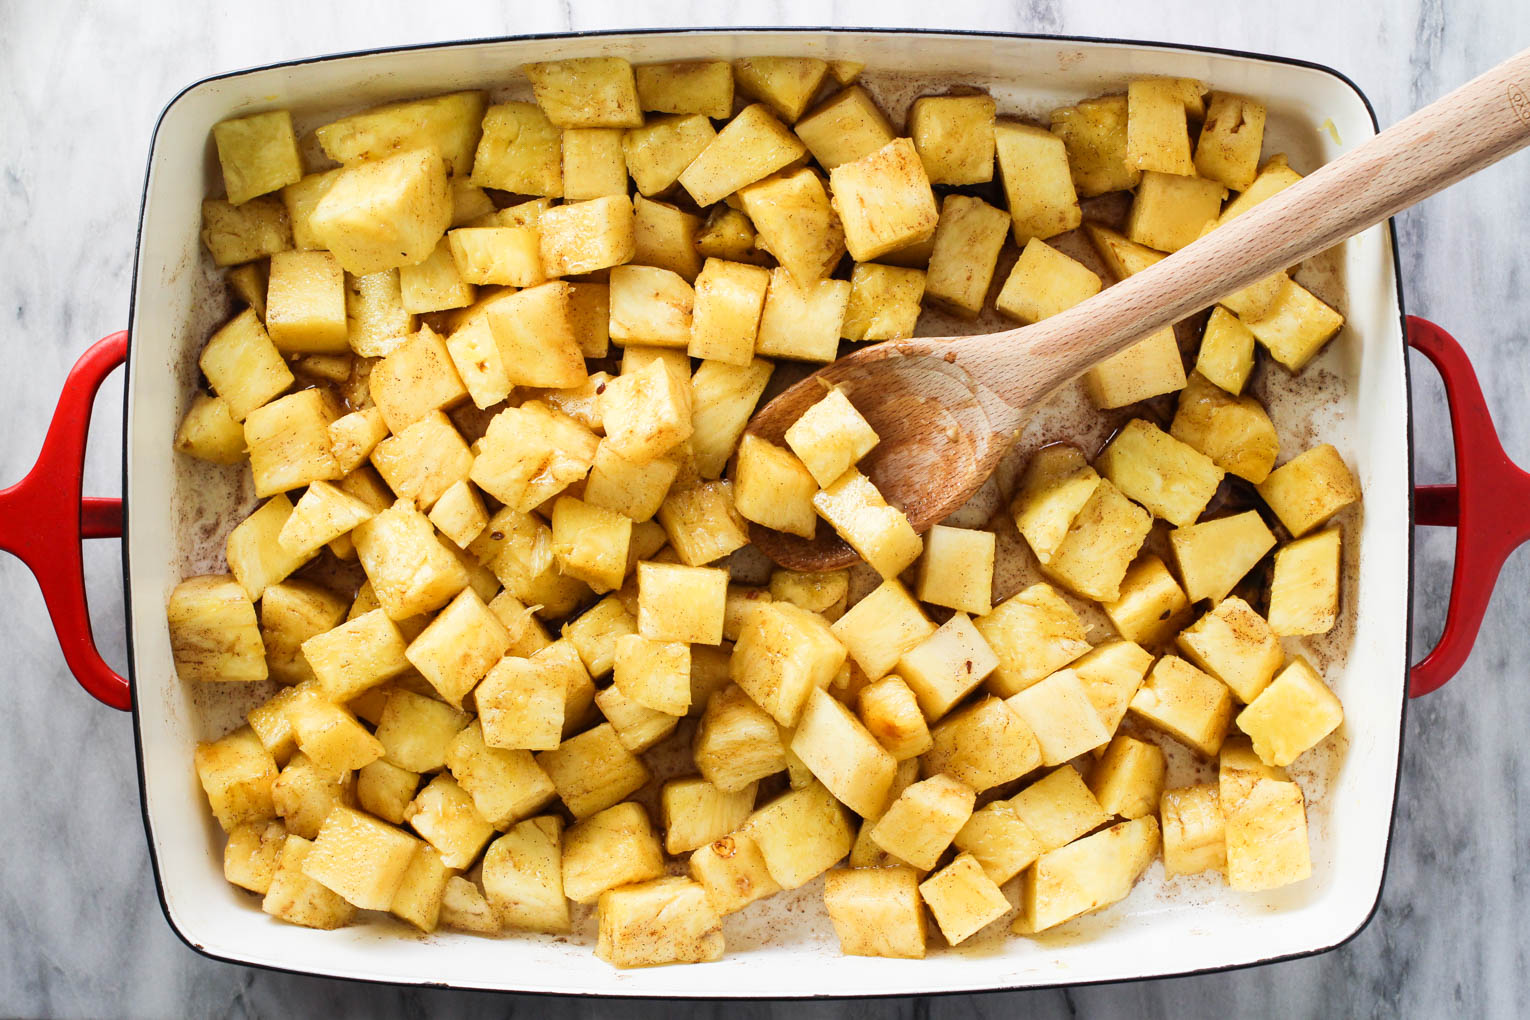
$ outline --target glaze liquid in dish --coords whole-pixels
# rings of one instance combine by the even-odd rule
[[[1327,255],[1255,286],[1102,364],[1039,411],[992,482],[946,523],[919,537],[856,468],[877,439],[846,399],[831,391],[776,445],[739,439],[754,406],[849,343],[980,331],[1055,315],[1298,179],[1304,152],[1267,126],[1263,105],[1186,78],[1146,78],[1053,108],[1009,107],[967,81],[918,79],[807,57],[632,66],[611,56],[533,65],[502,93],[455,92],[334,119],[269,110],[213,129],[228,198],[204,202],[204,241],[243,309],[217,327],[199,360],[204,382],[181,429],[183,517],[197,520],[168,609],[178,672],[205,711],[196,771],[226,836],[225,875],[271,916],[316,929],[368,923],[499,936],[576,938],[616,967],[711,961],[781,936],[779,917],[812,909],[815,933],[850,955],[908,957],[1010,941],[1079,939],[1169,898],[1266,896],[1322,869],[1323,796],[1343,757],[1342,708],[1323,676],[1340,668],[1352,637],[1359,485],[1329,438],[1344,385],[1320,352],[1343,325],[1340,261]],[[803,534],[832,525],[868,562],[812,576],[775,569],[747,544],[746,521]],[[230,488],[251,494],[238,521],[198,510],[227,504]]]

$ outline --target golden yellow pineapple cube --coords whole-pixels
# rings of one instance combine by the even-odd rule
[[[1008,214],[976,197],[954,194],[943,198],[939,219],[929,255],[924,295],[933,305],[963,318],[974,319],[981,311],[996,269],[998,257],[1011,223]]]
[[[859,413],[840,389],[831,390],[813,405],[786,430],[784,439],[821,487],[829,487],[871,450],[879,440],[876,432]]]
[[[1218,222],[1225,222],[1249,210],[1259,203],[1302,179],[1302,175],[1293,170],[1284,154],[1275,154],[1259,170],[1252,184],[1227,203]]]
[[[206,575],[181,581],[172,592],[166,609],[172,653],[177,674],[184,682],[226,681],[249,682],[264,680],[268,673],[266,650],[252,600],[244,587],[230,575]]]
[[[848,571],[806,572],[779,569],[772,572],[768,589],[773,600],[788,602],[818,614],[831,623],[843,615],[848,596],[849,584]]]
[[[834,483],[814,496],[815,509],[856,552],[885,579],[892,579],[917,560],[923,549],[923,541],[913,529],[903,512],[887,504],[870,479],[852,467],[844,472]]]
[[[722,202],[713,207],[695,238],[696,251],[704,258],[717,258],[757,265],[767,265],[770,258],[756,247],[756,232],[748,216],[740,209],[735,209]]]
[[[633,197],[635,250],[632,260],[634,264],[668,269],[681,277],[689,284],[693,284],[702,267],[702,257],[695,247],[695,237],[701,226],[701,217],[671,204],[649,200],[639,195]]]
[[[1192,373],[1180,397],[1169,434],[1209,457],[1218,468],[1257,484],[1267,477],[1279,452],[1279,442],[1274,425],[1262,405],[1254,397],[1234,397],[1197,373]]]
[[[610,276],[610,338],[620,344],[675,348],[685,348],[691,340],[694,299],[693,289],[682,276],[668,269],[647,265],[623,265],[612,268]]]
[[[562,860],[562,819],[554,815],[545,815],[520,822],[488,846],[482,865],[482,879],[486,898],[501,921],[511,929],[559,934],[570,931],[568,904],[563,885]]]
[[[1187,380],[1173,328],[1166,327],[1149,337],[1115,354],[1089,369],[1084,376],[1085,385],[1093,402],[1101,409],[1112,409],[1183,388]]]
[[[267,893],[276,872],[287,833],[281,822],[273,821],[243,823],[231,830],[224,851],[223,869],[225,879],[235,885],[263,895]]]
[[[323,390],[315,388],[286,395],[250,412],[244,423],[245,444],[248,450],[257,496],[264,497],[296,488],[317,480],[339,478],[339,471],[330,447],[328,427],[337,415],[334,402]]]
[[[359,909],[387,910],[419,845],[418,840],[393,827],[345,806],[339,806],[328,815],[301,866],[304,875],[330,889]]]
[[[566,495],[558,497],[552,512],[552,551],[560,570],[589,584],[597,591],[608,591],[620,587],[625,576],[632,525],[631,519],[620,513]]]
[[[828,171],[843,163],[853,161],[884,146],[896,136],[892,127],[864,88],[854,85],[839,92],[796,122],[794,130],[821,167]]]
[[[637,634],[636,616],[627,610],[619,596],[611,595],[602,600],[564,627],[564,635],[576,648],[580,658],[591,675],[598,677],[610,672],[613,666],[616,642],[623,634]]]
[[[1161,559],[1153,555],[1145,555],[1132,564],[1121,582],[1117,599],[1101,606],[1120,636],[1140,645],[1159,645],[1169,640],[1185,623],[1191,608],[1189,600]]]
[[[701,483],[671,492],[659,509],[657,517],[680,561],[689,566],[704,566],[745,546],[748,542],[747,527],[734,506],[732,482],[714,481]]]
[[[542,662],[532,658],[505,656],[491,668],[473,694],[478,709],[484,741],[489,747],[511,749],[549,750],[557,747],[561,741],[565,715],[568,680],[560,671],[546,668]]]
[[[827,62],[818,58],[765,56],[735,60],[733,64],[734,78],[739,91],[768,105],[788,123],[795,122],[802,114],[808,103],[817,92],[828,70]]]
[[[447,881],[442,891],[439,913],[439,924],[444,927],[486,936],[497,936],[501,930],[501,922],[478,887],[470,880],[459,875],[452,875]]]
[[[1276,551],[1270,591],[1268,616],[1271,629],[1278,635],[1304,635],[1328,633],[1338,620],[1341,554],[1341,530],[1333,527],[1286,544]]]
[[[736,115],[679,175],[678,181],[699,207],[705,208],[757,181],[806,157],[807,149],[776,117],[766,104],[757,103],[746,107]]]
[[[1169,534],[1170,544],[1187,597],[1194,603],[1208,598],[1214,603],[1221,601],[1275,544],[1275,538],[1256,510],[1176,529]]]
[[[1060,764],[1108,742],[1111,735],[1077,673],[1065,668],[1007,698],[1005,704],[1031,728],[1040,747],[1043,764],[1049,766]]]
[[[536,812],[553,800],[557,791],[550,778],[538,765],[530,752],[525,750],[492,748],[485,744],[480,724],[475,721],[457,733],[446,747],[445,763],[461,787],[469,792],[480,814],[496,828],[504,828]]]
[[[445,163],[438,151],[420,149],[353,166],[339,174],[312,211],[310,225],[346,271],[359,275],[420,263],[435,250],[451,220],[451,199]]]
[[[531,288],[545,279],[541,261],[539,232],[533,227],[462,227],[449,231],[447,240],[457,271],[465,283],[473,285],[505,285]]]
[[[1084,225],[1084,229],[1097,253],[1111,271],[1116,280],[1120,281],[1155,264],[1166,257],[1165,253],[1138,243],[1113,230],[1093,222]]]
[[[733,653],[730,674],[739,687],[783,726],[795,726],[812,688],[825,689],[846,659],[846,650],[822,618],[790,603],[772,602],[758,606],[744,621]]]
[[[381,605],[391,619],[400,620],[441,607],[468,586],[469,575],[457,556],[442,543],[428,519],[407,501],[401,500],[356,528],[353,534],[361,564]]]
[[[598,909],[599,922],[596,955],[613,966],[626,967],[705,962],[721,958],[725,948],[720,916],[701,885],[684,877],[666,877],[606,891],[600,898]]]
[[[641,195],[652,196],[665,191],[674,184],[683,170],[717,135],[707,117],[699,114],[652,118],[644,126],[630,129],[623,133],[621,144],[627,170]]]
[[[543,623],[535,617],[535,607],[529,607],[509,591],[502,591],[489,602],[489,608],[505,626],[511,637],[511,644],[506,654],[523,657],[532,655],[554,644]],[[577,659],[578,652],[571,647],[563,653]]]
[[[1073,106],[1052,110],[1050,117],[1050,130],[1064,142],[1075,187],[1081,197],[1090,197],[1137,187],[1142,171],[1127,163],[1129,100],[1125,95],[1110,95],[1084,100]]]
[[[1010,911],[1010,902],[971,854],[962,853],[944,868],[924,880],[919,886],[919,890],[947,941],[952,946],[958,945]]]
[[[451,775],[443,774],[437,776],[418,793],[405,812],[405,820],[441,854],[442,863],[453,869],[464,870],[470,866],[494,833],[494,827],[478,812],[473,799]]]
[[[617,266],[630,260],[635,252],[633,206],[625,195],[614,195],[550,208],[543,213],[538,221],[543,267],[548,277],[577,275]]]
[[[1246,191],[1254,182],[1263,141],[1266,112],[1264,105],[1247,97],[1221,92],[1212,92],[1194,155],[1195,170],[1200,176],[1214,180],[1234,191]]]
[[[246,263],[293,247],[293,236],[287,212],[282,203],[273,197],[258,197],[238,207],[222,199],[205,199],[201,205],[203,223],[201,238],[217,266],[224,267]]]
[[[576,819],[584,818],[620,802],[643,785],[648,779],[648,770],[620,741],[613,726],[607,722],[563,741],[557,749],[538,753],[535,760],[552,781],[562,801]]]
[[[566,201],[586,200],[604,196],[626,194],[627,172],[622,145],[623,132],[620,128],[600,127],[566,127],[562,134],[563,196]]]
[[[1189,136],[1187,94],[1194,93],[1194,103],[1199,104],[1205,86],[1192,79],[1170,78],[1131,81],[1128,85],[1126,163],[1129,168],[1175,175],[1192,175],[1195,171]]]
[[[435,501],[428,518],[437,529],[461,549],[466,549],[486,527],[489,519],[481,497],[476,488],[465,479],[460,479],[445,489]]]
[[[1294,537],[1300,537],[1325,523],[1336,513],[1360,499],[1360,486],[1332,444],[1321,444],[1300,454],[1270,473],[1258,487],[1259,494]]]
[[[276,812],[283,820],[288,831],[307,839],[315,838],[324,820],[337,805],[353,803],[353,786],[349,772],[338,772],[318,766],[305,753],[295,753],[272,784],[272,799]]]
[[[999,659],[965,613],[957,612],[944,624],[897,659],[897,670],[914,692],[927,719],[931,721],[938,719],[982,682],[997,666]]]
[[[1127,897],[1137,880],[1157,856],[1160,835],[1156,818],[1150,816],[1120,823],[1042,855],[1023,876],[1020,892],[1020,911],[1011,929],[1018,934],[1031,934],[1049,929],[1090,911],[1097,910]]]
[[[452,486],[466,481],[474,459],[470,448],[447,416],[442,411],[432,411],[396,434],[381,441],[374,449],[370,458],[371,463],[398,498],[411,500],[422,509],[429,509]]]
[[[705,479],[716,479],[721,475],[772,374],[773,363],[756,357],[748,365],[738,366],[715,360],[704,361],[691,378],[693,432],[691,443],[697,472]]]
[[[997,657],[998,665],[989,679],[988,687],[1002,697],[1008,697],[1043,679],[1089,650],[1085,628],[1075,612],[1050,585],[1039,583],[1026,588],[972,622]]]
[[[1028,786],[1009,801],[1016,815],[1034,836],[1044,853],[1065,845],[1108,821],[1109,815],[1075,769],[1066,764]]]
[[[812,500],[818,486],[807,468],[795,455],[751,433],[743,437],[738,449],[734,491],[736,508],[742,517],[766,527],[807,538],[815,534],[817,519]]]
[[[1206,454],[1137,417],[1120,430],[1096,460],[1096,468],[1126,496],[1140,503],[1155,514],[1180,527],[1192,524],[1206,507],[1225,474]]]
[[[561,132],[534,103],[508,102],[489,107],[482,120],[482,132],[472,165],[471,183],[484,188],[495,188],[520,194],[558,197],[562,195]]]
[[[313,844],[299,835],[288,834],[262,905],[264,912],[285,921],[311,928],[330,930],[345,926],[352,919],[356,908],[337,894],[304,874],[303,866]]]
[[[1242,702],[1251,702],[1262,692],[1285,662],[1285,653],[1276,634],[1266,620],[1241,598],[1229,597],[1218,602],[1216,606],[1179,635],[1177,643],[1186,658],[1227,685]]]
[[[433,411],[450,408],[467,398],[468,393],[453,363],[450,352],[444,341],[430,329],[422,328],[419,332],[374,364],[369,377],[370,393],[391,432],[398,433]]]
[[[428,844],[420,843],[412,857],[389,907],[389,912],[426,933],[434,932],[440,922],[447,887],[455,872],[445,866],[438,851]]]
[[[714,119],[725,119],[732,113],[734,84],[732,69],[726,61],[697,61],[640,65],[634,69],[639,103],[643,110],[665,113],[694,114]]]
[[[303,641],[301,646],[302,654],[317,682],[319,691],[328,700],[339,703],[351,700],[367,690],[410,669],[411,665],[405,654],[407,645],[398,628],[380,608],[358,616]]]
[[[1215,756],[1221,747],[1232,716],[1233,703],[1230,690],[1225,684],[1182,659],[1167,654],[1157,661],[1131,700],[1130,712],[1147,723],[1168,733],[1207,757]]]
[[[693,646],[691,652],[690,705],[686,713],[690,717],[697,718],[701,717],[712,696],[730,684],[729,671],[731,660],[732,643],[726,641],[718,646]]]
[[[509,648],[509,632],[473,589],[468,588],[459,593],[407,647],[406,656],[448,703],[456,707]]]
[[[913,692],[901,678],[894,675],[872,682],[860,690],[856,698],[858,716],[862,724],[897,762],[922,756],[934,746],[930,731]]]
[[[245,823],[264,822],[277,814],[273,799],[273,789],[278,773],[273,757],[253,731],[246,725],[216,741],[198,743],[194,757],[197,774],[215,817],[226,833]]]
[[[1115,640],[1103,643],[1073,663],[1069,667],[1078,677],[1107,730],[1115,731],[1127,713],[1129,703],[1153,662],[1154,655],[1131,641]]]
[[[324,243],[313,227],[311,221],[312,212],[329,188],[343,171],[343,167],[306,175],[282,189],[281,199],[286,209],[291,226],[293,246],[299,250],[322,250]]]
[[[384,747],[376,737],[365,729],[348,710],[321,700],[317,695],[296,698],[287,711],[298,747],[317,768],[331,775],[339,775],[359,768],[384,756]]]
[[[257,197],[297,182],[303,174],[290,112],[277,110],[223,121],[213,125],[212,132],[229,203],[237,206]]]
[[[658,641],[716,645],[722,641],[726,601],[728,574],[724,569],[655,563],[639,563],[637,571],[639,597],[638,630],[643,637]]]
[[[870,262],[883,255],[931,238],[939,220],[930,180],[912,140],[898,137],[879,149],[852,162],[841,164],[830,169],[831,200],[844,228],[846,249],[857,262]],[[751,214],[758,227],[761,218]]]
[[[784,770],[786,763],[779,730],[769,714],[761,708],[738,686],[730,685],[712,695],[700,720],[694,743],[694,757],[698,770],[707,781],[726,793],[738,792],[758,780]]]
[[[638,465],[649,464],[691,435],[691,393],[688,385],[661,362],[655,360],[641,370],[623,373],[609,382],[600,398],[601,415],[606,431],[606,441],[615,453]]]
[[[998,120],[994,128],[998,166],[1012,220],[1013,235],[1017,245],[1025,245],[1033,236],[1045,239],[1078,227],[1083,220],[1068,163],[1067,152],[1062,140],[1043,128],[1010,120]]]
[[[381,105],[320,126],[315,133],[327,157],[348,165],[379,159],[396,152],[429,147],[441,152],[451,174],[465,176],[471,164],[480,133],[486,100],[483,92],[463,91],[420,99]]]
[[[1208,870],[1222,870],[1226,862],[1225,826],[1215,782],[1164,791],[1160,804],[1164,868],[1165,876],[1194,874]]]
[[[684,716],[689,708],[690,684],[690,648],[684,642],[655,640],[638,635],[625,635],[617,639],[614,660],[614,685],[623,697],[651,711],[674,717]],[[610,718],[612,712],[597,693],[597,702]],[[624,727],[621,721],[612,717],[620,732]],[[631,748],[634,740],[624,737],[623,742]],[[662,721],[654,721],[669,729]]]
[[[284,580],[309,558],[291,555],[282,548],[278,540],[281,529],[294,510],[285,494],[278,494],[267,501],[231,531],[225,544],[225,558],[232,573],[252,600],[260,598],[266,587]]]
[[[1063,311],[1098,293],[1101,288],[1100,278],[1085,266],[1034,236],[1025,246],[1004,284],[996,300],[997,310],[1024,324],[1030,324]]]
[[[853,833],[845,810],[826,788],[816,782],[784,794],[754,812],[741,830],[757,845],[772,879],[784,889],[795,889],[832,867],[848,853],[853,841]]]
[[[852,273],[852,289],[841,331],[845,338],[856,342],[905,338],[913,336],[920,310],[920,302],[925,291],[925,271],[877,264],[857,264]]]
[[[907,129],[932,184],[969,185],[992,181],[995,150],[995,100],[987,95],[927,96],[915,100],[909,110]]]
[[[1219,776],[1221,806],[1225,821],[1227,884],[1238,891],[1265,891],[1309,878],[1311,867],[1303,791],[1298,784],[1286,780],[1283,773],[1256,775],[1241,781],[1230,772],[1225,756]],[[1237,752],[1252,756],[1245,744],[1230,748],[1236,758]]]
[[[870,839],[884,850],[924,871],[932,869],[954,837],[972,815],[976,794],[965,784],[944,774],[938,774],[906,788],[880,817],[870,832]]]
[[[1125,229],[1126,235],[1133,241],[1161,251],[1173,252],[1188,245],[1201,236],[1208,224],[1216,222],[1227,189],[1219,182],[1195,176],[1184,176],[1147,170],[1138,186]]]
[[[1070,526],[1089,502],[1100,482],[1099,476],[1076,447],[1061,442],[1045,446],[1031,455],[1010,508],[1018,530],[1042,564],[1049,562],[1068,534]]]
[[[390,434],[380,409],[375,405],[345,414],[331,422],[328,429],[331,452],[337,468],[343,475],[349,474],[367,462],[376,445]]]
[[[925,956],[926,926],[918,890],[918,873],[911,868],[833,869],[825,877],[824,902],[844,955],[883,957],[903,959],[921,959]]]
[[[722,839],[745,823],[754,805],[756,786],[752,783],[738,791],[724,792],[698,776],[665,782],[661,794],[662,815],[665,834],[665,852],[678,854],[698,849]]]
[[[446,763],[448,747],[470,720],[466,714],[446,704],[399,687],[389,694],[374,734],[383,746],[386,760],[399,767],[420,773],[438,770]]]
[[[737,200],[757,231],[757,245],[773,254],[798,286],[807,288],[833,271],[845,250],[844,229],[821,179],[816,172],[804,168],[773,175],[740,189]]]
[[[592,127],[637,127],[642,121],[632,66],[620,57],[590,57],[525,64],[521,69],[530,80],[537,103],[553,123],[565,128]]]
[[[443,236],[428,255],[417,263],[399,267],[401,305],[409,313],[423,313],[469,307],[475,302],[476,290],[463,276],[453,255],[449,241]]]
[[[1002,884],[1017,875],[1045,851],[1040,841],[1016,812],[1013,804],[1007,800],[996,800],[975,811],[953,840],[953,845],[960,851],[973,857],[990,880],[997,884]]]
[[[248,415],[285,391],[294,381],[292,374],[252,309],[247,309],[219,329],[208,342],[200,356],[199,365],[213,390],[226,406],[228,414],[237,422],[243,422]]]
[[[396,766],[383,759],[377,759],[357,771],[356,792],[358,803],[363,810],[385,821],[398,825],[403,823],[408,805],[413,801],[419,786],[420,774]]]
[[[658,838],[643,807],[635,802],[624,802],[581,820],[567,830],[563,840],[562,868],[564,891],[576,903],[592,904],[605,890],[662,877],[664,873],[663,853]]]
[[[349,353],[344,274],[335,256],[323,251],[288,251],[273,254],[271,258],[265,324],[272,342],[284,353]]]
[[[1343,722],[1343,711],[1339,700],[1305,659],[1297,657],[1236,717],[1237,726],[1251,737],[1254,751],[1266,764],[1283,767],[1320,742]]]
[[[761,267],[709,257],[695,281],[693,318],[688,350],[691,357],[710,359],[733,365],[747,366],[753,358],[756,338],[770,276],[769,272]]]
[[[791,750],[817,779],[839,800],[858,814],[866,817],[877,816],[885,807],[897,767],[896,760],[843,704],[822,689],[810,690],[790,745]]]
[[[927,533],[924,554],[920,562],[917,592],[920,601],[954,609],[976,616],[990,613],[996,535],[990,532],[936,525]]]
[[[588,474],[600,441],[596,435],[579,422],[535,400],[517,407],[506,408],[494,417],[482,441],[469,476],[474,483],[518,513],[527,513]]]
[[[1127,498],[1108,480],[1100,479],[1087,501],[1071,522],[1066,534],[1043,567],[1043,573],[1076,594],[1103,602],[1118,599],[1121,580],[1152,527],[1152,515]]]
[[[1196,373],[1235,396],[1241,393],[1253,368],[1255,336],[1239,318],[1225,307],[1218,305],[1213,309],[1204,331],[1195,366]]]
[[[913,650],[933,634],[937,628],[898,581],[893,578],[885,581],[846,612],[832,627],[832,631],[844,644],[850,655],[869,679],[877,679],[887,674],[903,655]]]
[[[921,760],[925,775],[946,774],[961,781],[974,790],[981,791],[1021,777],[1041,765],[1041,751],[1036,736],[1026,722],[998,698],[986,697],[947,716],[931,729],[933,747]]]
[[[241,463],[246,457],[243,427],[229,414],[229,405],[221,398],[200,393],[193,395],[193,402],[178,428],[173,446],[177,451],[207,462],[228,465]]]
[[[1132,820],[1152,813],[1158,808],[1163,792],[1166,764],[1162,750],[1155,745],[1124,735],[1116,735],[1090,775],[1089,787],[1106,814]]]
[[[756,353],[763,356],[828,363],[836,358],[852,288],[848,280],[822,279],[806,284],[797,283],[784,267],[772,269],[756,341]]]
[[[330,630],[345,620],[348,606],[345,600],[329,590],[307,582],[290,580],[268,586],[262,594],[260,636],[265,648],[266,665],[271,676],[282,683],[297,684],[314,678],[315,674],[300,647],[309,639]],[[172,630],[172,648],[176,640]]]

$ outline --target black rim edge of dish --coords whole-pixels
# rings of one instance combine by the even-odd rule
[[[347,51],[266,64],[207,76],[188,84],[167,102],[156,118],[147,155],[130,286],[128,357],[124,373],[122,478],[124,527],[122,543],[126,647],[140,806],[158,901],[168,927],[185,946],[206,959],[277,973],[323,978],[357,984],[552,997],[572,996],[617,1000],[647,999],[733,1002],[743,997],[720,999],[682,993],[660,997],[591,991],[563,992],[497,989],[440,982],[365,978],[249,961],[215,953],[191,940],[176,923],[168,905],[148,807],[133,639],[129,526],[130,501],[126,499],[128,474],[128,433],[135,359],[131,356],[141,252],[149,184],[160,128],[171,109],[191,91],[211,83],[256,72],[382,54],[510,42],[617,36],[790,33],[801,34],[931,35],[1037,40],[1098,45],[1122,45],[1213,54],[1316,70],[1339,80],[1359,98],[1376,132],[1380,130],[1375,110],[1366,93],[1347,75],[1331,66],[1299,58],[1231,48],[1150,40],[960,29],[782,26],[609,29],[485,37]],[[1408,702],[1406,688],[1412,656],[1413,578],[1409,569],[1404,616],[1405,671],[1403,677],[1404,695],[1399,715],[1398,752],[1381,876],[1372,905],[1353,931],[1329,945],[1241,963],[1132,977],[1027,985],[905,993],[779,995],[769,999],[798,1000],[876,999],[970,995],[1101,986],[1223,973],[1321,955],[1351,943],[1375,919],[1384,889],[1396,820]],[[1404,404],[1408,484],[1408,552],[1410,567],[1414,556],[1413,423],[1406,317],[1400,259],[1394,219],[1387,220],[1403,350]]]

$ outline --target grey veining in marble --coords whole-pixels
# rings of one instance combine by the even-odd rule
[[[1446,690],[1411,706],[1391,867],[1377,918],[1352,944],[1319,958],[1223,975],[1067,991],[868,1003],[654,1007],[370,987],[266,973],[205,961],[176,941],[157,906],[139,813],[129,720],[91,702],[66,673],[35,586],[19,562],[0,556],[0,644],[9,673],[0,724],[0,773],[9,788],[0,852],[0,1015],[41,1016],[581,1016],[617,1010],[647,1015],[842,1017],[877,1016],[1519,1016],[1530,998],[1530,888],[1523,863],[1530,839],[1530,756],[1524,740],[1530,673],[1530,563],[1511,558],[1471,663]],[[124,325],[143,161],[157,111],[184,83],[214,72],[308,54],[461,37],[613,27],[773,23],[950,27],[1165,39],[1268,51],[1331,64],[1357,80],[1386,124],[1530,42],[1530,7],[1521,0],[1382,0],[1366,4],[1311,0],[1030,0],[1018,3],[798,0],[699,3],[662,0],[494,4],[400,0],[336,4],[281,0],[231,5],[143,0],[0,0],[0,333],[6,365],[0,385],[7,426],[0,440],[0,479],[15,480],[30,466],[66,369],[90,341]],[[1398,223],[1409,308],[1450,328],[1473,353],[1508,449],[1530,463],[1530,264],[1522,240],[1530,212],[1530,156],[1519,156],[1403,215]],[[1414,359],[1418,479],[1449,478],[1452,458],[1443,393],[1426,362]],[[1422,649],[1441,632],[1452,550],[1450,532],[1419,533],[1415,639]],[[86,554],[93,612],[107,658],[123,663],[121,578],[116,543],[94,543]],[[104,390],[88,467],[88,492],[117,491],[120,388]]]

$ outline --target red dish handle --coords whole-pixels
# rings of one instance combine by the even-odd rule
[[[0,492],[0,547],[26,562],[39,583],[66,661],[78,681],[91,695],[110,707],[126,711],[132,706],[128,682],[105,663],[95,645],[87,607],[82,564],[82,539],[120,537],[123,530],[123,507],[120,498],[82,498],[83,463],[93,400],[104,379],[127,358],[128,332],[122,331],[100,340],[79,359],[67,378],[53,419],[34,467],[22,481]]]
[[[1457,478],[1456,484],[1416,486],[1414,524],[1457,528],[1452,587],[1444,631],[1436,647],[1410,670],[1409,696],[1414,698],[1437,690],[1462,668],[1472,649],[1504,561],[1518,546],[1530,540],[1530,475],[1518,467],[1503,449],[1475,373],[1464,349],[1452,336],[1430,321],[1408,316],[1408,343],[1431,361],[1442,376],[1452,420]]]

